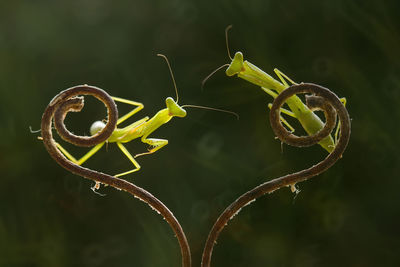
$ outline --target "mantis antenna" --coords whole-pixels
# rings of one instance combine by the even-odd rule
[[[234,60],[233,59],[231,56],[229,46],[228,34],[229,30],[233,27],[232,25],[228,25],[225,30],[225,34],[226,44],[227,52],[230,59],[230,60]]]
[[[216,111],[228,113],[233,115],[236,116],[237,120],[239,120],[239,115],[235,112],[227,110],[215,108],[208,107],[204,106],[192,105],[183,105],[180,107],[184,108],[189,107],[194,108],[198,108],[203,109]]]
[[[204,85],[209,78],[211,77],[217,72],[221,69],[225,67],[229,66],[229,64],[224,64],[213,71],[205,78],[203,80],[201,84],[201,88],[202,90],[204,89]]]
[[[229,30],[233,27],[232,25],[228,25],[225,30],[225,35],[226,47],[228,56],[232,62],[233,58],[231,56],[229,46],[229,41],[228,34]],[[221,69],[225,67],[229,66],[229,64],[224,64],[213,71],[205,78],[203,80],[201,86],[202,90],[203,90],[205,82],[217,72]]]
[[[163,57],[165,60],[168,66],[170,73],[174,86],[176,94],[176,102],[177,104],[179,99],[178,92],[174,76],[172,70],[172,69],[169,62],[167,57],[165,55],[161,54],[157,54],[157,56]]]

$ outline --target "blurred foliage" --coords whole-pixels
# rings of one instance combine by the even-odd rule
[[[207,1],[83,0],[75,1],[26,0],[14,1],[8,0],[0,2],[0,166],[2,175],[0,185],[0,266],[181,266],[177,241],[167,224],[147,206],[125,193],[102,187],[103,198],[93,194],[88,181],[68,173],[54,162],[29,128],[39,129],[42,112],[53,96],[63,89],[85,83],[101,87],[113,95],[144,102],[145,108],[136,118],[151,115],[164,106],[164,99],[175,94],[166,64],[155,53],[165,53],[170,59],[180,93],[180,103],[204,105],[237,111],[242,118],[238,121],[226,114],[190,109],[185,119],[175,119],[152,135],[170,140],[169,145],[154,155],[140,158],[141,171],[125,178],[155,194],[173,211],[185,230],[192,249],[194,266],[199,266],[202,249],[209,229],[225,207],[241,194],[262,182],[315,164],[327,154],[318,146],[302,149],[283,146],[283,153],[269,126],[267,104],[273,100],[258,88],[239,79],[226,77],[221,70],[207,82],[203,92],[200,88],[200,81],[215,68],[228,62],[224,38],[224,28],[231,23],[230,44],[232,52],[241,50],[247,59],[270,74],[275,66],[295,80],[321,84],[346,97],[353,124],[351,141],[343,159],[323,175],[299,185],[302,192],[295,198],[286,188],[264,197],[243,210],[224,230],[214,251],[213,266],[398,266],[400,254],[399,140],[400,100],[400,26],[398,1],[315,1],[251,1]],[[111,144],[87,162],[87,166],[113,174],[131,168],[129,161]],[[87,133],[91,122],[104,117],[103,107],[94,100],[86,102],[85,113],[68,117],[68,126],[77,133]],[[134,155],[146,147],[136,142],[127,146]],[[83,154],[86,149],[76,149],[74,154]],[[120,105],[121,114],[130,108]]]

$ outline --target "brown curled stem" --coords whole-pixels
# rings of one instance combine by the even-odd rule
[[[309,168],[268,181],[243,194],[227,207],[214,224],[210,232],[203,251],[202,260],[202,267],[209,267],[211,262],[211,258],[214,245],[220,233],[229,221],[244,207],[263,195],[267,194],[286,186],[290,186],[320,174],[330,168],[342,155],[345,150],[349,140],[351,130],[349,114],[344,106],[336,95],[328,89],[318,85],[309,83],[304,83],[291,86],[279,94],[272,105],[270,115],[270,122],[273,130],[280,140],[291,145],[300,147],[314,145],[331,133],[336,123],[336,112],[340,121],[340,136],[334,150],[323,160],[317,164]],[[320,109],[324,111],[326,118],[326,122],[324,128],[312,136],[296,136],[287,131],[282,125],[280,119],[280,108],[290,96],[301,93],[312,93],[313,95],[307,97],[307,103],[311,109]]]
[[[163,216],[174,232],[178,240],[180,246],[182,257],[182,267],[191,267],[191,260],[190,249],[185,235],[181,226],[173,214],[162,202],[147,191],[127,181],[77,165],[69,160],[58,150],[51,131],[52,121],[54,117],[55,128],[61,132],[61,137],[65,140],[76,145],[83,146],[93,146],[107,140],[116,127],[118,116],[117,108],[112,98],[103,90],[96,87],[85,85],[80,85],[64,90],[54,97],[45,110],[42,117],[41,126],[42,137],[45,147],[53,159],[64,168],[73,173],[83,177],[127,192],[146,203],[157,212]],[[67,130],[63,122],[66,115],[69,111],[80,111],[83,106],[83,98],[78,95],[92,95],[104,103],[108,112],[108,120],[105,128],[97,134],[93,136],[78,136],[74,135]]]

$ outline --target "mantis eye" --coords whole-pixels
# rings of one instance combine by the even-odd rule
[[[101,121],[97,121],[93,123],[90,128],[90,133],[91,135],[95,135],[98,132],[102,130],[105,126],[105,124]]]

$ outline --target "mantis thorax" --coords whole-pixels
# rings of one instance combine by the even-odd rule
[[[228,76],[232,76],[239,73],[244,70],[243,65],[243,56],[242,52],[236,52],[232,61],[228,68],[226,70],[226,75]]]

